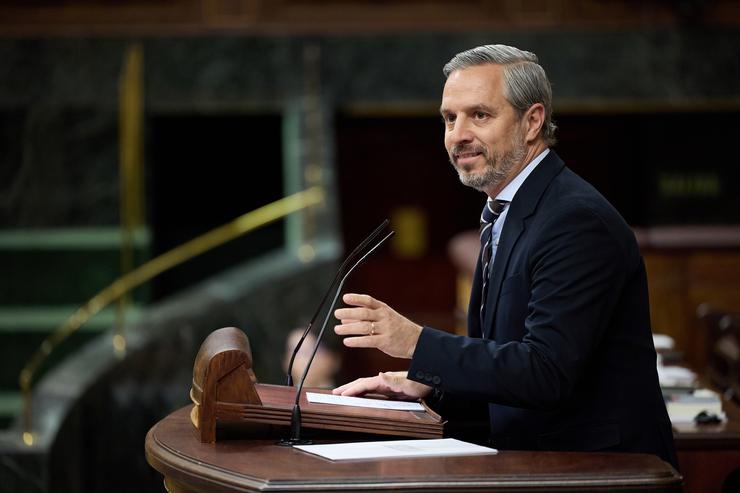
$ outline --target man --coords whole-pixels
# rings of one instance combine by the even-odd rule
[[[403,399],[428,398],[472,411],[475,402],[486,402],[491,445],[503,449],[643,452],[654,454],[677,466],[671,429],[657,380],[656,357],[651,335],[645,269],[632,232],[617,212],[594,188],[570,171],[550,147],[554,142],[550,83],[534,54],[503,45],[487,45],[458,54],[444,68],[446,79],[440,111],[445,124],[445,146],[462,183],[487,193],[488,201],[482,217],[481,250],[472,288],[468,316],[468,338],[417,325],[369,295],[346,294],[343,299],[351,308],[336,309],[335,315],[342,323],[334,328],[348,347],[375,347],[395,357],[412,359],[408,373],[394,372],[358,380],[335,389],[335,393],[349,395],[380,393]]]

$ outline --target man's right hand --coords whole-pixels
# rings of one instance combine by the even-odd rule
[[[341,386],[333,390],[333,394],[347,396],[361,396],[367,394],[380,394],[393,399],[404,400],[417,400],[426,396],[432,391],[432,387],[407,379],[407,372],[381,372],[377,376],[371,377],[361,378]]]

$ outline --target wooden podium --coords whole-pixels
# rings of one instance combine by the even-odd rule
[[[278,445],[271,425],[289,425],[295,392],[294,388],[259,384],[252,371],[250,343],[239,329],[227,328],[213,332],[202,345],[195,361],[191,394],[194,406],[180,409],[156,424],[147,434],[145,446],[147,462],[164,475],[166,488],[169,493],[242,492],[394,491],[473,492],[617,491],[624,492],[680,492],[682,478],[670,465],[651,455],[614,453],[504,452],[494,455],[340,461],[328,460],[288,447]],[[324,441],[333,434],[360,431],[377,435],[440,437],[444,422],[433,412],[404,412],[307,403],[302,394],[303,424],[322,431]],[[356,433],[343,433],[342,441],[357,439]],[[222,429],[217,441],[217,427]]]
[[[274,438],[258,437],[257,433],[248,438],[225,439],[215,443],[202,443],[195,433],[186,407],[161,420],[147,434],[145,446],[147,462],[164,475],[165,487],[169,493],[299,492],[402,491],[419,492],[582,492],[681,492],[681,476],[669,465],[652,455],[617,453],[531,452],[503,451],[496,455],[372,460],[330,461],[293,448],[276,445]]]
[[[211,443],[217,440],[217,428],[219,424],[257,423],[274,425],[289,426],[297,388],[259,383],[252,369],[251,349],[246,335],[238,329],[231,327],[216,330],[208,336],[201,346],[195,361],[190,396],[194,404],[190,419],[197,430],[200,442]],[[429,408],[422,412],[387,410],[312,403],[307,402],[306,392],[331,393],[325,389],[303,389],[301,393],[302,426],[308,428],[404,437],[427,438],[442,438],[444,421]]]

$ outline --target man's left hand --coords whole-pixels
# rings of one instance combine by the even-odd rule
[[[354,308],[343,308],[335,310],[335,317],[341,321],[341,325],[335,326],[335,333],[344,336],[355,336],[345,338],[343,342],[346,347],[369,348],[376,348],[393,357],[411,359],[422,330],[421,326],[402,316],[386,304],[367,295],[357,294],[344,294],[343,301]]]
[[[407,379],[407,372],[381,372],[377,376],[358,379],[354,381],[341,386],[333,390],[333,394],[347,396],[363,396],[367,394],[379,394],[397,400],[417,400],[425,397],[432,392],[432,388],[426,385]]]

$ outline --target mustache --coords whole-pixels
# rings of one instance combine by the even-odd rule
[[[481,153],[484,157],[488,157],[488,152],[486,147],[480,145],[472,144],[459,144],[454,146],[450,151],[451,156],[455,161],[461,154],[474,153]]]

